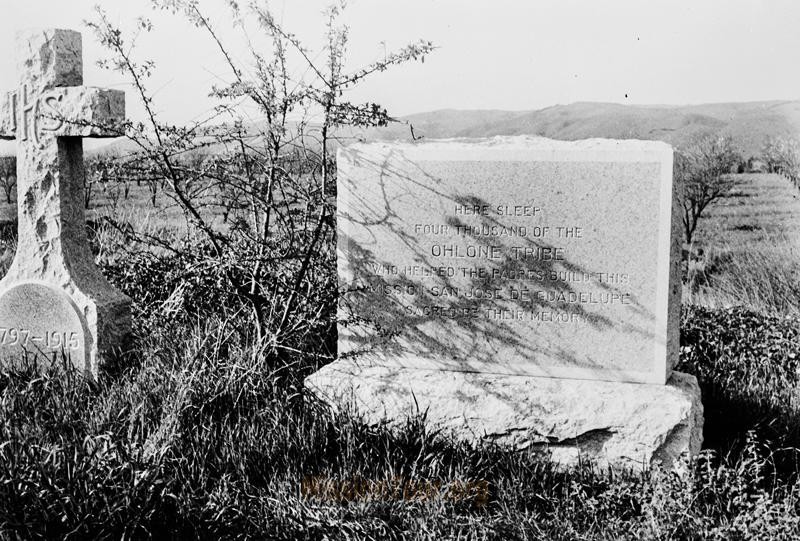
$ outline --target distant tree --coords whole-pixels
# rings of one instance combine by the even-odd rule
[[[106,161],[101,157],[94,156],[85,160],[84,175],[83,181],[84,187],[84,208],[89,209],[94,193],[94,188],[98,182],[103,183],[106,181]]]
[[[762,148],[762,158],[766,164],[769,172],[781,174],[790,180],[795,186],[800,187],[800,142],[793,138],[782,136],[768,136]]]
[[[16,157],[12,156],[7,156],[5,157],[0,157],[0,184],[5,194],[7,203],[12,204],[12,195],[16,186],[17,179],[16,174]]]
[[[683,196],[682,200],[684,236],[685,243],[691,243],[699,221],[707,207],[715,201],[727,195],[735,184],[735,179],[730,173],[741,161],[740,153],[731,137],[717,134],[703,134],[694,138],[678,149],[675,159],[675,180],[683,184]]]

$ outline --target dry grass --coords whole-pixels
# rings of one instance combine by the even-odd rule
[[[755,242],[746,248],[728,246],[707,249],[702,257],[689,262],[690,286],[685,289],[684,302],[715,308],[725,308],[742,305],[766,314],[800,315],[800,246],[794,241],[785,237],[776,237]]]
[[[0,372],[0,526],[0,538],[17,539],[472,539],[523,540],[717,539],[768,540],[800,537],[796,472],[787,464],[787,440],[768,447],[753,435],[759,419],[768,419],[774,433],[790,433],[791,386],[796,385],[796,363],[787,357],[788,341],[775,352],[776,375],[766,384],[758,378],[763,365],[759,352],[748,353],[736,336],[752,331],[753,316],[731,318],[699,312],[683,315],[688,327],[683,369],[698,369],[708,392],[707,407],[722,419],[722,407],[738,406],[747,415],[736,415],[721,437],[731,444],[744,435],[741,443],[705,452],[685,477],[657,474],[651,477],[606,474],[587,467],[561,471],[530,455],[491,445],[471,447],[425,427],[424,419],[412,418],[399,430],[365,426],[316,404],[302,390],[302,378],[316,368],[315,359],[298,355],[253,355],[254,347],[228,331],[236,319],[166,323],[142,339],[124,372],[93,387],[57,371],[40,374],[35,371]],[[343,489],[309,490],[309,480]],[[476,491],[452,491],[447,487],[481,487]],[[370,487],[400,487],[389,492]]]
[[[794,315],[800,313],[800,198],[800,192],[786,179],[777,175],[748,175],[739,175],[739,185],[732,195],[712,206],[698,228],[696,243],[690,249],[691,255],[688,265],[688,283],[684,290],[684,302],[717,308],[743,305],[767,314]]]
[[[308,354],[278,350],[237,331],[244,323],[202,274],[187,277],[181,259],[142,259],[125,251],[119,233],[97,221],[92,243],[108,276],[133,297],[139,340],[121,372],[90,386],[68,373],[0,370],[0,539],[493,539],[617,540],[622,539],[720,539],[764,540],[800,538],[800,496],[798,480],[798,320],[741,310],[684,309],[680,369],[697,375],[702,385],[707,418],[706,450],[686,477],[613,475],[587,467],[564,471],[538,461],[536,457],[491,445],[471,447],[425,427],[424,419],[412,418],[398,431],[366,426],[315,403],[303,390],[302,380],[323,361],[320,344],[330,338],[329,314],[310,310],[302,315],[310,323]],[[708,296],[715,302],[729,294],[729,302],[760,301],[774,309],[791,295],[792,250],[786,242],[745,250],[741,243],[761,230],[740,228],[746,211],[730,212],[729,199],[708,219],[705,241],[729,239],[724,248],[704,245],[720,268],[706,269]],[[170,228],[169,218],[130,209],[115,215],[138,230],[157,231]],[[736,197],[758,202],[760,181],[778,184],[772,177],[752,177],[753,195]],[[309,478],[335,489],[308,491]],[[452,486],[482,487],[478,492],[447,492]],[[364,487],[398,487],[402,490],[364,491]],[[329,276],[319,288],[336,288]],[[446,487],[421,493],[415,487]],[[183,297],[175,310],[176,290]]]

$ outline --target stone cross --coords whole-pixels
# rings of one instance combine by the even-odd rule
[[[80,32],[60,29],[24,31],[17,35],[19,87],[5,95],[0,108],[0,139],[17,139],[18,215],[18,242],[15,257],[7,273],[0,282],[0,357],[7,362],[25,356],[55,360],[68,358],[75,368],[95,378],[103,361],[123,345],[130,331],[130,299],[108,283],[94,263],[85,228],[83,185],[84,171],[82,137],[115,137],[113,124],[124,119],[124,92],[83,86],[82,45]]]

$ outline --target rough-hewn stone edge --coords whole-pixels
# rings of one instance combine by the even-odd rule
[[[684,456],[695,456],[700,452],[703,440],[704,409],[700,399],[701,395],[699,384],[696,377],[685,373],[673,372],[668,384],[681,390],[683,394],[691,399],[691,407],[687,416],[677,424],[658,448],[653,452],[653,462],[665,465],[675,465]],[[688,447],[684,445],[688,442]]]
[[[123,91],[93,87],[66,87],[54,89],[45,93],[43,102],[49,104],[40,108],[39,119],[44,122],[57,124],[57,128],[49,130],[53,135],[62,136],[101,138],[124,136],[125,104],[125,95]],[[0,139],[14,139],[16,135],[13,118],[12,93],[5,93],[0,99]],[[48,100],[53,100],[51,104]]]
[[[16,138],[12,107],[13,93],[9,92],[4,92],[0,98],[0,139],[9,140]]]
[[[671,144],[662,141],[633,139],[590,138],[571,141],[566,141],[531,135],[498,135],[493,137],[424,139],[419,141],[409,142],[403,140],[393,141],[358,142],[347,145],[343,150],[374,151],[389,148],[405,151],[422,150],[435,156],[445,150],[459,151],[473,153],[482,149],[502,149],[532,151],[540,150],[564,152],[578,151],[583,152],[610,152],[619,151],[639,153],[648,152],[658,153],[662,156],[668,156],[672,150]]]
[[[83,84],[82,36],[80,32],[70,29],[56,28],[29,28],[17,31],[15,35],[17,65],[19,74],[28,74],[30,69],[42,68],[42,72],[36,73],[36,77],[44,87],[78,86]],[[41,61],[45,58],[42,53],[45,48],[49,53],[49,63],[43,66]]]
[[[58,88],[62,98],[58,106],[58,113],[48,113],[64,124],[54,133],[58,136],[68,136],[101,138],[106,137],[118,137],[122,135],[120,124],[125,118],[125,95],[123,91],[91,87]]]
[[[655,466],[682,471],[683,461],[699,452],[702,442],[703,414],[699,386],[694,376],[675,371],[667,385],[658,385],[466,373],[406,370],[360,364],[348,359],[332,363],[306,379],[305,388],[313,395],[336,410],[345,410],[367,424],[386,422],[397,427],[410,417],[424,412],[432,427],[473,443],[491,441],[514,448],[527,450],[567,467],[586,461],[618,470],[639,471]],[[513,392],[501,400],[496,410],[501,414],[489,419],[481,418],[489,404],[480,402],[484,384],[493,398],[492,387],[505,378],[514,386]],[[579,411],[562,409],[547,413],[548,406],[559,405],[563,389],[577,389],[565,403],[590,406]],[[546,412],[539,415],[527,414],[534,406]],[[517,406],[522,403],[531,409],[521,412]],[[606,411],[597,411],[591,407],[598,404]]]
[[[113,289],[116,298],[108,299],[104,302],[95,300],[97,304],[97,340],[96,355],[89,359],[89,364],[86,371],[92,379],[97,379],[101,371],[117,362],[131,347],[133,338],[132,321],[131,298]]]

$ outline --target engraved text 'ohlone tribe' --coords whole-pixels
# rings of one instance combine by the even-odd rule
[[[413,144],[357,144],[340,150],[338,187],[339,345],[340,354],[388,366],[509,374],[664,383],[676,358],[677,232],[672,180],[671,147],[659,142],[592,141],[565,143],[525,138],[500,138],[475,142],[452,140]]]

